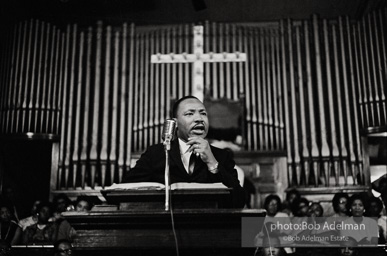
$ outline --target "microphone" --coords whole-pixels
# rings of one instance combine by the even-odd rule
[[[164,145],[167,149],[168,151],[170,148],[170,142],[173,138],[175,133],[177,124],[175,120],[173,119],[166,119],[164,123],[162,135],[162,139],[164,140]]]
[[[177,124],[175,120],[171,119],[167,119],[164,123],[162,135],[162,139],[164,140],[163,145],[164,145],[166,162],[165,163],[165,171],[164,175],[165,183],[165,211],[169,211],[171,209],[170,206],[170,178],[169,161],[169,157],[168,152],[171,148],[170,143],[175,133]]]

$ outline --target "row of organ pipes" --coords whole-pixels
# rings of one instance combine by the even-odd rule
[[[171,101],[192,92],[192,63],[154,64],[150,62],[151,54],[192,53],[192,24],[151,27],[137,27],[132,23],[114,27],[101,22],[89,27],[81,27],[77,24],[68,24],[65,29],[41,20],[27,20],[16,24],[8,33],[2,48],[0,91],[0,131],[3,136],[22,133],[54,134],[59,136],[56,189],[87,188],[104,187],[121,180],[124,172],[130,169],[132,154],[144,151],[150,145],[161,141],[161,131],[164,120],[170,117]],[[333,186],[368,185],[361,133],[368,128],[386,127],[386,102],[385,93],[387,77],[386,50],[386,10],[381,9],[355,21],[343,16],[333,20],[320,19],[316,14],[309,20],[294,21],[289,19],[271,23],[242,24],[204,23],[204,52],[242,52],[248,54],[247,62],[204,63],[205,92],[211,97],[245,101],[245,150],[256,151],[287,152],[289,186]]]

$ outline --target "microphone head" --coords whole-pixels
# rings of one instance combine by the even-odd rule
[[[177,125],[176,121],[173,119],[166,119],[166,121],[164,123],[162,135],[162,139],[164,140],[169,139],[167,140],[172,140],[173,136],[174,137]]]

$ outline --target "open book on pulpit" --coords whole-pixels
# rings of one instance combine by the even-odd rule
[[[165,201],[165,184],[154,182],[140,182],[136,183],[128,183],[114,184],[100,191],[109,204],[114,204],[118,205],[120,210],[138,210],[163,209]],[[179,209],[206,208],[229,208],[231,205],[231,196],[230,194],[232,189],[227,187],[221,183],[190,183],[182,182],[171,184],[171,198],[172,206]]]
[[[116,190],[114,191],[121,190],[163,190],[165,189],[165,185],[161,183],[155,182],[139,182],[137,183],[125,183],[117,184],[115,183],[109,187],[108,187],[104,190]],[[227,187],[222,183],[198,183],[178,182],[180,183],[175,183],[171,184],[171,190],[179,190],[184,189],[188,190],[199,189],[227,189]]]

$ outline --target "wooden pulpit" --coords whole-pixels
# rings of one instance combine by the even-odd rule
[[[242,248],[242,219],[246,217],[265,217],[265,211],[256,209],[244,209],[222,208],[221,198],[229,196],[230,191],[224,190],[202,190],[172,191],[172,213],[164,210],[164,191],[115,191],[104,194],[109,203],[119,203],[117,210],[101,210],[100,206],[88,213],[66,212],[62,215],[67,219],[77,232],[73,244],[76,250],[82,255],[175,255],[177,246],[181,255],[253,255],[255,248]],[[209,203],[204,199],[209,197]],[[185,198],[188,204],[184,205]],[[134,208],[137,204],[138,208]]]
[[[73,212],[67,212],[63,214],[77,232],[73,245],[78,252],[82,255],[176,255],[176,245],[172,225],[174,225],[180,255],[253,255],[254,248],[242,248],[242,217],[264,217],[266,213],[262,210],[220,209],[180,209],[173,212],[173,223],[170,212],[162,210],[152,211],[124,211],[92,212],[84,214]]]

